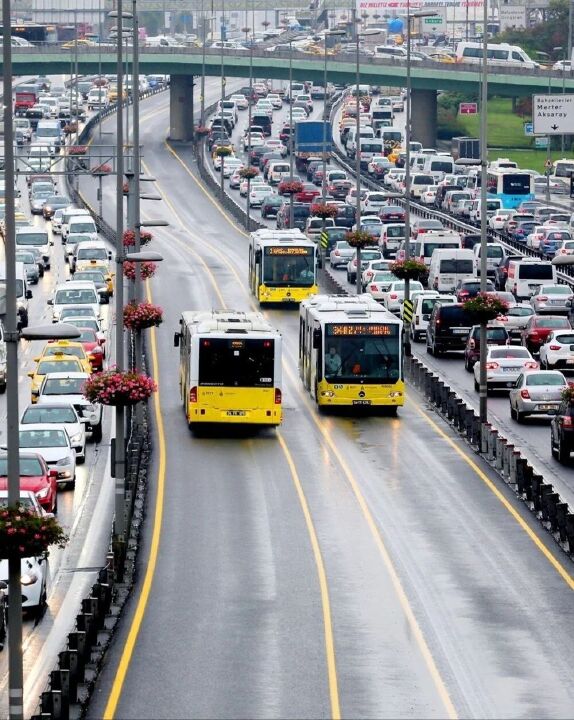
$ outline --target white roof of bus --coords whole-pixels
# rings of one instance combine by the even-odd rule
[[[301,312],[307,312],[311,315],[333,322],[350,322],[354,321],[361,322],[371,319],[373,315],[379,316],[376,320],[382,320],[384,315],[384,322],[401,322],[396,317],[382,306],[370,294],[364,294],[359,296],[319,295],[312,296],[301,303]]]
[[[263,316],[261,313],[223,310],[212,310],[210,311],[186,311],[182,313],[182,318],[185,325],[190,326],[195,326],[194,331],[198,333],[218,333],[251,332],[278,333]]]

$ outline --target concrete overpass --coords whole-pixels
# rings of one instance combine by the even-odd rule
[[[434,145],[436,133],[436,99],[438,90],[478,93],[480,76],[478,65],[439,63],[431,61],[412,63],[413,111],[413,133],[426,145]],[[202,75],[204,63],[201,48],[141,48],[140,59],[141,74],[169,74],[171,78],[171,125],[173,139],[189,140],[192,132],[191,114],[193,107],[193,77]],[[293,51],[292,57],[288,51],[225,52],[210,49],[205,51],[205,72],[206,76],[249,77],[249,62],[253,62],[253,77],[288,80],[291,56],[294,80],[310,80],[322,85],[324,74],[324,57]],[[493,68],[489,76],[489,94],[504,97],[519,97],[548,92],[549,81],[554,92],[574,92],[574,77],[564,76],[559,71],[529,70],[518,68]],[[59,48],[13,48],[13,71],[15,75],[58,74],[69,74],[73,52]],[[360,83],[404,88],[406,82],[406,66],[404,62],[361,56],[359,71]],[[97,74],[101,66],[102,73],[111,74],[116,72],[116,56],[108,49],[82,48],[79,55],[79,72],[83,74]],[[337,84],[348,84],[356,82],[356,67],[354,53],[328,56],[328,76],[330,81]]]

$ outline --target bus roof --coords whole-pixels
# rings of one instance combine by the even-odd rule
[[[204,334],[233,334],[238,333],[243,335],[254,332],[272,333],[279,336],[278,331],[270,325],[261,313],[226,310],[215,310],[207,311],[183,311],[182,316],[182,324],[190,328],[190,332]]]
[[[262,229],[251,233],[252,242],[261,246],[281,244],[288,245],[294,245],[310,247],[315,247],[315,243],[311,240],[298,229],[277,230],[269,229]]]
[[[368,294],[358,296],[326,295],[315,295],[302,301],[300,307],[301,314],[306,313],[321,321],[332,322],[354,322],[361,323],[376,316],[377,321],[400,323],[402,322]]]

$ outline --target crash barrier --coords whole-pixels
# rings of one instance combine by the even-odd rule
[[[405,376],[427,399],[430,404],[472,448],[479,455],[483,458],[514,491],[565,552],[574,558],[574,514],[556,491],[552,484],[545,482],[543,475],[536,472],[523,452],[505,437],[501,432],[488,422],[481,422],[479,417],[450,386],[415,357],[405,357]]]
[[[126,437],[125,509],[129,534],[127,543],[113,543],[111,538],[105,566],[98,572],[97,581],[92,587],[88,596],[81,601],[81,610],[75,618],[74,630],[67,635],[65,649],[59,653],[57,666],[50,673],[46,688],[41,694],[38,708],[31,720],[67,720],[81,716],[93,689],[106,652],[133,584],[139,534],[143,518],[148,469],[151,455],[149,415],[146,403],[136,410],[126,407]],[[101,233],[115,246],[116,231],[104,221],[72,186],[71,178],[66,176],[69,195],[73,201],[87,208],[97,221]],[[111,113],[114,109],[107,109],[91,118],[82,131],[79,142],[86,143],[98,121]],[[130,366],[136,366],[136,345],[133,333],[129,333],[128,358]],[[141,359],[142,372],[147,372],[147,355],[144,342],[142,342]],[[156,92],[141,95],[146,97]]]

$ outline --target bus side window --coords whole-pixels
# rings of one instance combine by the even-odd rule
[[[303,355],[304,333],[304,323],[303,318],[300,318],[299,339],[299,357],[300,359]]]

